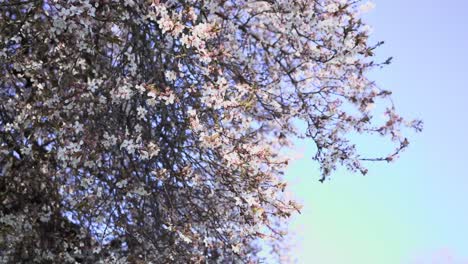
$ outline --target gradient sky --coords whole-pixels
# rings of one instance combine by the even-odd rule
[[[393,64],[370,74],[382,88],[393,90],[395,106],[403,116],[422,118],[425,124],[423,133],[418,134],[410,133],[411,144],[396,163],[372,164],[369,174],[365,177],[342,170],[335,173],[330,181],[319,183],[317,166],[310,158],[313,154],[313,144],[301,141],[298,150],[305,156],[290,166],[287,175],[291,182],[290,189],[304,206],[302,214],[294,218],[291,229],[297,244],[290,252],[297,257],[299,263],[339,264],[458,263],[468,263],[468,160],[466,156],[468,149],[468,1],[458,0],[437,1],[433,0],[373,0],[377,7],[364,18],[373,28],[373,41],[383,40],[387,43],[376,51],[381,58],[394,57]],[[376,145],[373,138],[360,140],[366,147]]]

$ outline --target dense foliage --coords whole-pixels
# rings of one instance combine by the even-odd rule
[[[399,133],[402,126],[421,127],[419,122],[408,122],[397,115],[389,102],[384,123],[373,122],[372,105],[380,98],[388,97],[390,92],[380,89],[365,76],[369,69],[381,65],[372,59],[376,45],[368,44],[369,28],[359,18],[361,12],[371,5],[351,0],[99,0],[0,0],[0,263],[245,263],[258,261],[258,244],[278,241],[283,234],[279,222],[301,208],[282,193],[286,185],[281,177],[289,158],[280,155],[295,137],[306,137],[315,142],[317,149],[315,160],[321,165],[322,181],[340,164],[351,170],[366,173],[362,157],[347,137],[353,133],[388,135],[396,144],[395,153],[374,160],[392,160],[409,142]],[[294,126],[297,121],[308,125],[303,132]]]

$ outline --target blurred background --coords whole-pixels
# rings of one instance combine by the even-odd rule
[[[424,122],[424,131],[418,134],[408,133],[411,143],[396,162],[369,164],[369,175],[363,176],[340,170],[333,174],[331,180],[320,183],[318,168],[310,158],[314,153],[313,145],[308,142],[298,142],[296,151],[303,157],[292,163],[287,172],[291,190],[304,206],[302,214],[295,217],[290,225],[296,243],[291,252],[300,263],[338,264],[457,263],[468,263],[468,160],[466,154],[468,150],[468,1],[456,0],[437,1],[431,0],[374,0],[376,8],[364,16],[365,21],[373,27],[372,41],[386,41],[376,52],[382,60],[391,56],[395,57],[391,65],[372,72],[370,76],[381,87],[393,91],[393,98],[399,113],[408,118],[421,118]],[[378,151],[385,144],[374,138],[356,138],[366,152]]]

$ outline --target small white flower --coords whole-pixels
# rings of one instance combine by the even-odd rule
[[[133,190],[133,193],[137,194],[141,196],[146,196],[150,194],[145,190],[143,186],[142,186],[138,187],[139,188]]]
[[[12,131],[14,128],[13,124],[9,123],[8,122],[5,126],[5,131],[8,132]]]
[[[120,147],[120,149],[126,149],[129,154],[134,154],[137,147],[137,146],[133,141],[132,139],[127,139],[123,141]]]
[[[21,152],[22,154],[27,156],[31,155],[32,151],[32,149],[30,145],[26,146],[25,146],[21,148]]]
[[[193,117],[196,116],[197,113],[195,109],[191,109],[187,111],[188,115]]]
[[[103,82],[103,81],[98,79],[94,79],[92,80],[88,79],[88,89],[92,92],[94,93],[99,87]]]
[[[190,238],[184,235],[179,231],[177,231],[177,232],[182,240],[186,243],[191,243],[192,241]]]
[[[163,15],[162,15],[158,22],[159,26],[159,27],[162,31],[164,33],[172,30],[174,26],[174,22],[170,19],[170,17],[165,14]]]
[[[173,71],[166,71],[165,74],[166,78],[170,81],[175,81],[177,77],[175,72]]]
[[[368,34],[372,34],[373,30],[373,29],[372,27],[368,25],[364,25],[362,28],[362,31]]]
[[[155,156],[159,153],[160,150],[158,146],[152,142],[148,144],[149,148],[150,153],[149,154],[150,158],[154,157]]]
[[[75,123],[73,127],[75,129],[75,133],[78,133],[83,132],[83,126],[84,128],[83,124],[82,124],[77,121],[75,121]]]
[[[117,102],[121,100],[129,100],[133,95],[133,93],[131,89],[128,85],[125,84],[112,91],[112,99]]]
[[[107,148],[116,144],[117,142],[117,137],[113,136],[115,135],[110,135],[106,132],[105,131],[103,145]]]
[[[126,186],[128,183],[128,182],[126,179],[124,180],[119,181],[116,185],[118,188],[122,188]]]
[[[136,85],[136,87],[135,87],[137,91],[141,94],[143,94],[146,90],[144,86],[139,84],[140,85]]]
[[[104,104],[108,103],[107,102],[107,98],[105,96],[101,95],[99,97],[99,103]]]
[[[238,197],[234,197],[235,201],[235,205],[238,206],[243,204],[241,199]]]
[[[238,254],[239,252],[240,254],[240,244],[235,244],[237,245],[232,245],[232,250],[233,252]]]
[[[149,93],[148,91],[148,95],[147,93],[148,97],[150,97],[152,99],[156,99],[157,97],[157,96],[154,92],[150,91]]]
[[[180,39],[181,43],[185,46],[187,47],[191,47],[191,39],[188,35],[184,34],[182,34],[182,37]]]
[[[326,8],[327,12],[333,13],[338,11],[339,9],[339,7],[337,3],[333,3],[329,4]]]
[[[175,100],[175,96],[172,92],[166,99],[166,105],[171,104],[173,104]]]
[[[115,34],[115,35],[119,35],[121,31],[121,30],[118,25],[114,24],[113,24],[111,28],[111,32]]]
[[[244,197],[244,199],[250,207],[251,206],[256,205],[258,204],[255,198],[251,195],[246,195],[248,196]]]
[[[140,106],[137,108],[137,112],[138,118],[143,120],[143,118],[144,120],[147,113],[147,110],[143,107]]]

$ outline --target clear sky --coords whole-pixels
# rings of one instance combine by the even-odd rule
[[[296,245],[291,251],[297,258],[299,263],[339,264],[458,263],[468,263],[468,160],[466,155],[468,145],[468,1],[460,0],[373,0],[377,7],[364,18],[374,28],[373,41],[383,40],[387,43],[376,52],[383,58],[393,56],[393,64],[371,74],[382,88],[393,90],[396,107],[403,116],[422,118],[425,124],[423,134],[410,134],[411,144],[397,162],[373,164],[368,175],[364,177],[341,170],[334,174],[332,179],[322,184],[318,182],[318,169],[310,157],[314,154],[312,145],[302,141],[298,150],[304,152],[304,157],[290,165],[287,175],[291,182],[290,188],[304,205],[303,213],[295,218],[292,224],[292,231],[297,238]],[[363,143],[373,147],[374,139],[369,139]]]

